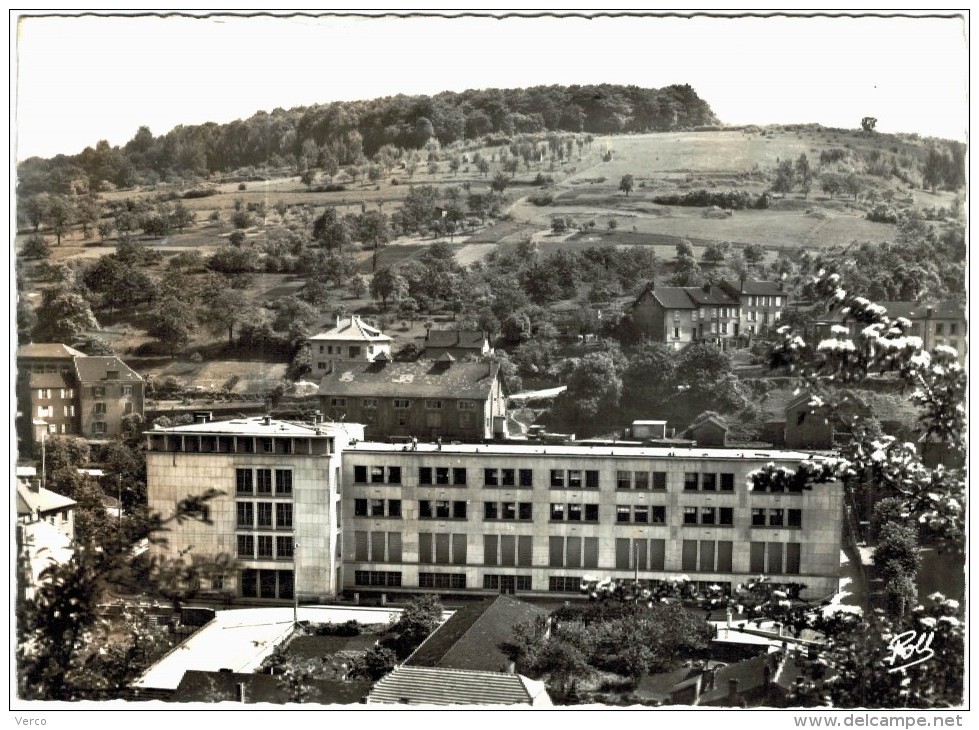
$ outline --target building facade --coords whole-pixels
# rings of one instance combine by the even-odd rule
[[[422,356],[426,359],[437,359],[447,354],[458,360],[463,360],[469,357],[479,358],[484,355],[492,353],[487,332],[479,330],[428,330],[426,334],[424,351]]]
[[[505,435],[506,403],[499,374],[499,364],[482,362],[457,362],[450,356],[446,355],[439,361],[393,362],[384,360],[372,363],[345,361],[331,364],[332,370],[322,378],[318,394],[321,411],[334,420],[364,424],[367,439],[411,438],[480,441]]]
[[[342,360],[373,362],[383,353],[387,358],[391,357],[391,338],[383,334],[379,329],[368,324],[355,314],[348,319],[337,318],[333,328],[308,338],[311,358],[312,377],[317,378],[329,371],[330,363]]]
[[[79,432],[83,437],[91,439],[104,439],[116,437],[122,433],[122,418],[133,414],[144,415],[144,379],[115,356],[75,358],[75,379],[77,384],[78,400]]]
[[[877,303],[887,310],[887,316],[893,319],[902,317],[911,321],[911,328],[908,334],[922,338],[922,343],[925,350],[930,350],[938,346],[949,347],[956,351],[960,363],[964,365],[967,354],[967,325],[964,307],[953,301],[946,301],[931,303],[921,303],[901,301],[885,301]],[[832,327],[841,325],[848,328],[850,337],[856,337],[867,324],[849,320],[837,309],[816,321],[815,326],[817,338],[824,339],[837,336],[832,332]]]
[[[743,279],[736,282],[722,281],[719,286],[687,287],[657,286],[651,282],[633,303],[631,313],[637,328],[652,340],[662,342],[679,349],[693,342],[708,342],[716,344],[723,349],[767,331],[778,322],[789,298],[777,283]]]
[[[583,575],[660,581],[682,575],[729,589],[763,572],[775,581],[804,583],[806,598],[826,597],[837,590],[842,517],[841,485],[826,484],[805,492],[767,493],[748,490],[747,474],[770,462],[792,468],[811,455],[785,451],[740,451],[735,449],[485,445],[421,445],[409,450],[400,445],[364,442],[351,445],[343,456],[344,570],[345,590],[471,592],[534,594],[578,594]]]
[[[167,516],[181,500],[213,491],[218,495],[205,503],[209,522],[191,519],[170,526],[166,544],[152,547],[161,556],[174,559],[187,555],[210,566],[208,580],[199,587],[204,591],[249,600],[313,600],[335,596],[341,585],[341,453],[351,440],[364,438],[362,425],[299,424],[260,417],[218,422],[204,422],[147,431],[147,483],[149,510]]]

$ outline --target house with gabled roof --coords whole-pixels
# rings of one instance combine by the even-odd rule
[[[637,327],[652,340],[666,343],[678,350],[692,342],[707,341],[724,348],[741,338],[747,338],[765,331],[779,320],[787,301],[787,295],[778,283],[741,279],[736,282],[723,281],[717,286],[708,284],[698,287],[657,286],[651,281],[632,304],[631,315]]]
[[[484,440],[505,435],[506,405],[497,363],[481,362],[458,362],[452,355],[444,354],[437,360],[420,360],[413,362],[394,362],[382,357],[375,362],[347,361],[332,363],[332,369],[321,378],[318,394],[321,410],[334,420],[365,423],[367,439],[402,438]]]
[[[468,330],[454,329],[452,330],[428,330],[426,334],[424,350],[422,357],[426,359],[436,359],[446,354],[450,355],[457,360],[463,360],[471,356],[477,358],[492,352],[487,333],[481,330]]]
[[[91,439],[106,439],[121,435],[123,417],[133,414],[143,415],[144,406],[144,379],[116,356],[89,356],[75,359],[75,377],[78,394],[78,416],[79,432],[83,437]]]
[[[316,378],[330,370],[330,363],[342,360],[357,360],[365,362],[372,362],[382,355],[391,358],[391,338],[355,314],[348,318],[337,317],[334,327],[310,337],[307,341],[310,348],[312,375]]]
[[[368,704],[459,705],[526,705],[543,708],[552,705],[543,683],[515,673],[513,663],[501,649],[504,644],[513,640],[515,626],[534,620],[546,621],[548,611],[504,595],[459,609],[421,644],[404,663],[378,682],[368,697]]]

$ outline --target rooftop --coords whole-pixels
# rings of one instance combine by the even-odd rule
[[[965,319],[965,310],[962,305],[954,301],[949,300],[940,302],[922,303],[907,301],[882,301],[876,303],[887,309],[887,315],[891,318],[903,317],[913,321],[927,318],[960,321]],[[818,322],[840,322],[847,318],[838,308],[832,311],[819,317]]]
[[[748,279],[730,280],[724,279],[721,285],[743,295],[786,295],[785,291],[781,288],[780,282]]]
[[[278,420],[262,416],[219,421],[210,421],[163,428],[157,427],[147,433],[156,434],[212,434],[257,436],[326,437],[342,432],[352,433],[353,437],[358,438],[362,437],[362,427],[357,424],[331,423],[309,424]]]
[[[702,448],[607,446],[588,446],[503,443],[477,444],[453,444],[417,443],[417,452],[440,452],[447,455],[457,454],[522,455],[537,454],[559,456],[603,457],[616,456],[642,458],[710,459],[768,461],[774,460],[799,461],[812,458],[818,461],[822,459],[822,455],[805,452],[771,449],[758,450],[739,448]],[[402,444],[362,441],[347,447],[350,451],[373,452],[402,452],[415,447]]]
[[[519,675],[491,672],[402,665],[379,681],[369,695],[369,703],[391,704],[454,705],[500,705],[531,704],[535,697],[544,692],[543,683],[530,680]]]
[[[143,378],[116,356],[87,356],[74,360],[78,380],[87,383],[107,380],[127,382],[142,382]],[[110,373],[115,373],[110,379]]]
[[[30,343],[18,347],[17,352],[17,359],[62,359],[69,360],[75,357],[87,357],[84,353],[61,343]]]
[[[310,337],[309,341],[350,341],[355,340],[369,342],[388,342],[392,339],[377,328],[367,324],[358,315],[354,315],[348,319],[338,318],[335,327]]]
[[[456,398],[485,400],[489,395],[499,372],[499,365],[495,363],[475,362],[437,362],[420,360],[413,362],[385,362],[345,361],[337,362],[333,370],[322,378],[319,390],[319,396],[406,397],[415,398]]]
[[[175,702],[234,702],[283,704],[295,701],[288,683],[281,677],[262,673],[258,674],[215,671],[187,670],[169,700]],[[347,681],[312,678],[305,685],[308,692],[304,702],[324,705],[357,703],[367,695],[370,689],[370,682],[366,680]],[[239,685],[243,688],[244,700],[239,700]]]
[[[19,483],[17,487],[17,501],[18,515],[25,516],[36,513],[45,513],[69,508],[74,506],[76,502],[69,498],[42,487],[36,493],[28,486]]]
[[[426,348],[452,347],[476,349],[481,349],[486,343],[487,337],[485,332],[480,330],[429,330],[426,335],[425,342]]]
[[[508,672],[511,663],[509,659],[499,648],[502,643],[513,639],[515,626],[538,617],[546,617],[548,612],[536,606],[503,595],[464,607],[455,612],[453,616],[428,637],[405,662],[405,666],[419,666],[503,672]]]
[[[73,387],[73,381],[68,373],[59,372],[57,373],[31,373],[29,377],[29,386],[32,389],[45,388],[55,388],[60,389]]]

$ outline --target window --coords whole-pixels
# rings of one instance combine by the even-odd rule
[[[236,494],[252,494],[253,490],[252,469],[236,469]]]
[[[238,527],[251,528],[254,526],[254,508],[252,503],[248,502],[238,502],[236,505],[236,523]]]
[[[556,504],[552,503],[550,506],[550,521],[563,521],[565,513],[565,504]]]
[[[291,529],[293,526],[293,504],[280,502],[275,505],[276,517],[276,529]]]
[[[387,517],[401,517],[401,499],[389,499],[387,502]]]
[[[288,495],[292,494],[292,471],[287,469],[275,469],[275,490],[277,495]]]
[[[699,473],[684,473],[684,491],[695,491],[698,489],[699,479]]]
[[[476,403],[472,401],[457,401],[457,406],[458,410],[476,410]]]
[[[273,442],[273,438],[260,438],[259,440],[261,444],[263,453],[273,453],[274,449]]]
[[[530,469],[519,469],[519,483],[521,487],[533,487],[533,471]]]
[[[375,517],[384,517],[384,500],[375,498],[370,500],[370,516]]]
[[[944,333],[944,327],[943,323],[936,323],[935,328],[935,335],[943,335]]]
[[[419,587],[424,588],[451,589],[466,589],[466,577],[465,573],[455,574],[427,573],[419,573]]]
[[[653,506],[651,509],[651,520],[652,524],[665,524],[666,518],[666,506]]]
[[[428,410],[441,410],[443,407],[443,400],[425,400],[425,408]]]
[[[523,520],[533,520],[532,511],[532,503],[525,502],[521,502],[518,506],[518,519]]]
[[[467,482],[467,472],[466,468],[452,468],[452,483],[455,485],[464,486]]]
[[[132,386],[128,385],[124,385],[122,388],[122,396],[133,396],[133,390]]]
[[[673,330],[673,338],[675,339],[679,339],[681,335],[681,328],[679,327],[674,327]]]
[[[716,491],[717,487],[717,475],[712,473],[705,473],[701,475],[702,480],[701,485],[701,489],[705,491]]]
[[[502,512],[501,510],[502,519],[507,520],[512,520],[516,519],[516,503],[510,502],[503,502],[502,505]]]
[[[101,386],[94,386],[92,389],[92,396],[96,398],[105,397],[105,387]]]
[[[567,485],[569,489],[580,489],[582,486],[582,474],[581,470],[568,470],[567,475]]]
[[[349,346],[349,357],[352,359],[356,359],[360,357],[362,349],[360,346]]]
[[[786,551],[786,560],[785,573],[797,575],[801,573],[801,545],[798,543],[788,543],[785,545]]]
[[[634,522],[642,524],[648,523],[649,519],[649,508],[645,505],[635,505],[633,508],[633,514]]]
[[[683,524],[697,524],[697,507],[693,506],[684,506]]]
[[[595,504],[585,504],[585,521],[592,522],[597,522],[599,519],[599,505]]]
[[[272,469],[256,469],[256,491],[260,494],[272,494]]]
[[[435,511],[435,517],[438,519],[447,519],[450,515],[450,504],[448,500],[436,500],[434,505]]]
[[[51,389],[37,389],[37,397],[40,399],[51,399]],[[96,404],[96,408],[97,407],[101,404],[97,404]],[[102,404],[104,408],[104,404]]]
[[[335,407],[342,408],[346,407],[346,398],[339,398],[335,397],[330,399],[330,403],[331,407]]]
[[[484,486],[499,486],[498,471],[497,469],[484,469]]]
[[[402,576],[401,572],[387,571],[355,571],[355,585],[360,586],[399,587],[402,585]]]
[[[467,503],[464,501],[454,501],[452,506],[454,519],[467,519]]]
[[[577,576],[549,576],[548,590],[551,592],[574,593],[580,593],[581,578]]]
[[[516,486],[515,478],[516,474],[514,469],[500,469],[500,480],[501,486],[509,487]]]
[[[133,404],[130,402],[125,402],[124,405],[124,415],[128,415],[133,413]]]
[[[378,404],[376,398],[363,398],[361,404],[363,409],[376,409]]]
[[[276,557],[279,559],[291,559],[294,555],[294,541],[292,537],[288,536],[276,536]]]
[[[94,404],[94,415],[106,415],[106,404],[103,402],[98,402]]]
[[[631,508],[626,505],[618,505],[616,508],[616,521],[619,523],[626,523],[630,522],[631,516]]]
[[[424,485],[429,485],[433,484],[433,478],[432,476],[433,472],[431,467],[419,467],[419,484]]]
[[[551,470],[550,475],[550,486],[553,488],[564,488],[564,470]]]
[[[367,516],[368,510],[367,499],[355,499],[354,512],[354,516]]]
[[[712,507],[701,507],[700,512],[700,522],[704,525],[713,525],[716,521],[716,508]]]
[[[509,593],[517,591],[528,591],[532,590],[532,577],[528,575],[519,575],[515,576],[507,575],[492,575],[488,574],[483,576],[483,588],[487,590],[498,590],[502,592]]]
[[[568,521],[581,521],[582,511],[582,505],[578,504],[567,504]]]
[[[273,536],[261,535],[257,537],[258,558],[264,558],[269,559],[273,558],[274,554],[273,546],[274,546]]]
[[[649,473],[645,472],[634,472],[634,488],[637,490],[642,490],[644,491],[649,489]]]
[[[408,410],[410,407],[410,400],[406,399],[394,399],[394,410]]]
[[[720,473],[720,491],[734,491],[734,473]]]
[[[599,471],[595,470],[589,470],[584,473],[586,478],[585,487],[588,489],[599,489]]]
[[[449,485],[449,467],[435,467],[435,483],[438,485]]]
[[[733,525],[733,508],[727,507],[721,507],[719,511],[719,525]]]
[[[788,517],[787,526],[792,527],[802,527],[802,511],[799,509],[787,509]]]
[[[950,323],[948,329],[948,335],[951,336],[956,336],[957,334],[957,324],[955,323]]]
[[[268,502],[259,502],[257,505],[257,527],[271,528],[273,524],[273,514],[272,503]]]
[[[252,559],[254,558],[254,537],[251,535],[238,535],[236,539],[237,543],[237,557]]]
[[[751,519],[752,519],[751,526],[765,526],[766,522],[766,512],[764,508],[752,508]]]
[[[654,490],[665,490],[667,483],[667,477],[666,472],[652,472],[653,480],[652,482]]]
[[[784,516],[785,510],[779,508],[769,509],[769,526],[784,526]]]

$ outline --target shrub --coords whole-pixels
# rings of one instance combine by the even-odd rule
[[[897,223],[900,215],[892,206],[882,203],[876,205],[867,213],[866,218],[871,221],[885,223]]]
[[[530,195],[528,200],[535,205],[543,207],[549,205],[553,202],[553,196],[545,193]]]
[[[656,196],[652,199],[656,204],[667,205],[706,207],[715,206],[726,209],[739,210],[756,206],[760,200],[756,200],[746,191],[736,191],[718,192],[700,189],[681,194],[669,194]]]
[[[243,191],[247,189],[247,187],[246,183],[242,182],[241,184],[240,182],[237,188],[239,191]]]
[[[200,352],[196,351],[190,355],[190,359],[189,357],[190,362],[197,364],[203,362],[203,358]]]
[[[193,199],[209,197],[218,194],[218,191],[214,188],[206,187],[208,188],[196,188],[185,192],[182,197],[185,199]]]

